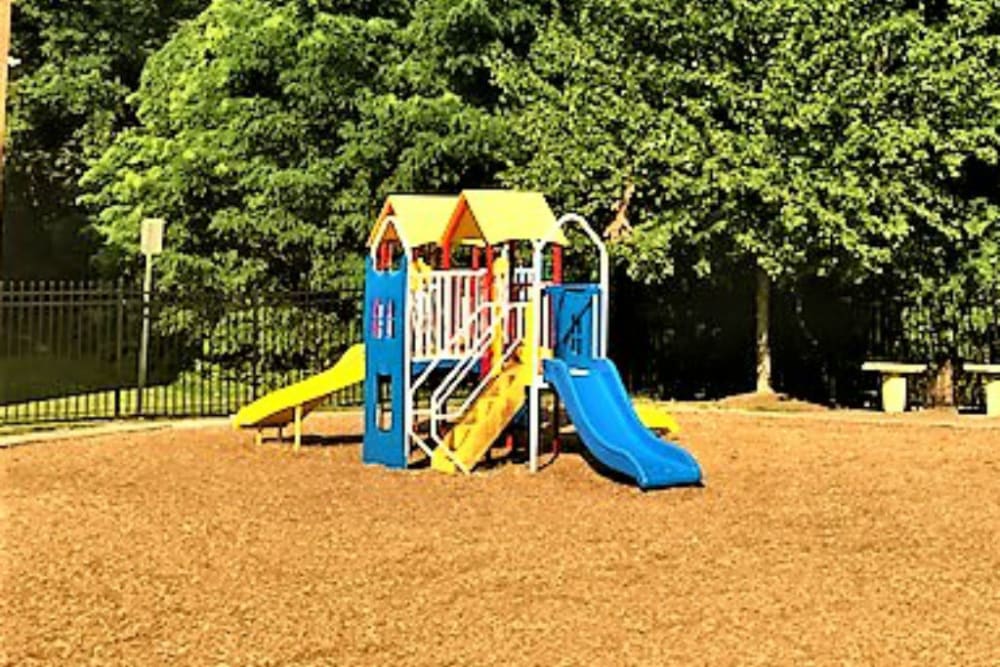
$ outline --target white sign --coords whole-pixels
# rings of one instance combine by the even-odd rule
[[[147,256],[161,254],[163,245],[163,235],[165,223],[164,219],[154,218],[147,218],[142,221],[141,230],[141,242],[140,244],[141,252]]]

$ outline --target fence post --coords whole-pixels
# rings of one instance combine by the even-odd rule
[[[143,413],[143,397],[147,376],[149,333],[150,301],[152,282],[152,264],[151,259],[148,255],[146,259],[142,295],[142,318],[138,365],[137,392],[137,413],[140,417]]]
[[[251,372],[251,400],[254,401],[258,398],[258,383],[259,381],[257,369],[260,357],[259,324],[259,304],[256,292],[250,294],[250,305],[252,312],[252,349]]]
[[[116,297],[116,370],[117,379],[114,396],[114,415],[115,419],[119,419],[122,413],[121,406],[121,394],[124,377],[123,372],[124,319],[125,303],[124,286],[122,278],[117,280]]]

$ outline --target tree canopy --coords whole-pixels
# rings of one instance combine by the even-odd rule
[[[503,42],[515,47],[528,21],[509,16],[501,22],[487,2],[437,2],[359,7],[344,3],[264,2],[260,0],[218,0],[197,19],[187,24],[150,60],[134,98],[139,124],[120,135],[83,180],[89,193],[84,201],[97,212],[97,227],[107,242],[104,261],[119,267],[135,256],[136,228],[144,215],[167,217],[170,252],[165,254],[166,284],[209,284],[223,289],[331,287],[357,283],[364,239],[381,200],[389,191],[446,190],[492,182],[503,163],[507,138],[491,89],[486,54]]]
[[[635,275],[654,282],[671,275],[681,255],[702,275],[737,262],[756,264],[775,280],[834,274],[848,281],[903,268],[899,262],[929,242],[939,252],[966,254],[957,240],[977,241],[996,231],[996,183],[983,175],[996,168],[1000,126],[1000,82],[997,78],[998,10],[991,2],[966,2],[936,13],[903,2],[881,3],[787,1],[743,2],[597,1],[571,17],[559,16],[545,26],[527,58],[501,57],[496,72],[530,159],[506,172],[512,182],[540,187],[575,208],[604,219],[629,182],[636,187],[630,213],[637,231],[622,255]]]
[[[503,174],[510,182],[544,189],[569,207],[606,220],[626,190],[635,189],[628,207],[635,231],[618,254],[633,276],[650,283],[666,283],[677,273],[699,276],[758,272],[758,345],[766,355],[769,282],[791,289],[805,279],[821,279],[848,287],[875,283],[911,305],[907,334],[917,340],[931,331],[931,347],[956,349],[956,324],[967,315],[969,297],[986,289],[997,295],[1000,198],[1000,7],[989,1],[938,3],[784,0],[748,1],[592,0],[547,22],[526,57],[504,53],[495,63],[505,109],[527,157]],[[769,387],[765,360],[759,359],[758,387]]]
[[[147,215],[169,220],[162,286],[210,285],[221,290],[324,288],[358,284],[363,240],[380,201],[389,191],[452,191],[467,186],[512,186],[544,190],[560,208],[580,211],[602,226],[618,212],[627,215],[635,232],[616,246],[619,263],[635,278],[658,285],[678,279],[717,281],[756,272],[762,285],[790,291],[805,280],[821,280],[848,290],[893,290],[910,305],[915,331],[954,332],[957,314],[1000,280],[1000,7],[992,0],[854,2],[847,0],[394,0],[226,0],[173,2],[89,0],[57,12],[58,3],[27,0],[19,8],[16,54],[28,63],[15,84],[11,179],[16,205],[46,208],[82,221],[84,205],[99,239],[101,264],[115,275],[135,267],[138,223]],[[957,336],[933,342],[955,355]]]
[[[76,204],[80,179],[89,161],[98,159],[119,131],[133,122],[133,114],[126,98],[136,87],[147,58],[160,47],[180,21],[198,13],[209,0],[179,0],[171,2],[144,0],[80,0],[68,3],[51,0],[21,0],[14,4],[11,54],[20,61],[11,73],[10,112],[6,173],[5,240],[4,270],[25,277],[74,277],[86,271],[90,253],[95,250],[96,240],[83,234],[88,222],[86,212]]]

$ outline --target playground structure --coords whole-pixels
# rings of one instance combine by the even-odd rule
[[[393,195],[388,198],[369,237],[369,251],[365,260],[364,341],[329,371],[271,394],[242,409],[233,420],[237,427],[261,429],[294,423],[296,446],[300,439],[302,418],[338,388],[365,380],[363,461],[401,469],[424,457],[438,471],[470,473],[494,445],[518,427],[526,422],[528,433],[528,464],[533,473],[539,469],[542,392],[552,390],[556,399],[550,420],[557,435],[560,398],[588,451],[604,466],[630,478],[644,489],[699,483],[700,467],[687,451],[656,436],[647,426],[677,430],[669,415],[646,408],[638,415],[607,352],[609,317],[609,261],[605,245],[583,217],[570,213],[557,219],[540,193],[493,190],[466,190],[456,196]],[[576,226],[592,247],[599,274],[597,282],[564,283],[563,261],[567,227]]]

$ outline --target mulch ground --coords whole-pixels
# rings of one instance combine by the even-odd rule
[[[0,450],[0,664],[461,665],[904,665],[998,665],[1000,656],[1000,429],[941,428],[890,420],[882,424],[717,413],[683,414],[684,443],[702,462],[707,486],[645,494],[595,473],[581,456],[566,452],[536,477],[517,465],[499,466],[471,478],[445,477],[429,471],[397,473],[361,466],[356,436],[313,441],[297,455],[272,443],[255,448],[250,437],[221,428],[130,433]],[[312,433],[332,432],[352,425],[321,416],[306,423]]]

